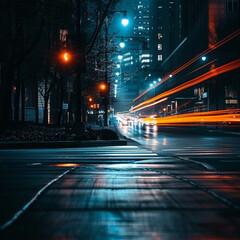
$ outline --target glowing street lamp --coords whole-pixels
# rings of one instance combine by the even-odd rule
[[[121,74],[118,72],[116,72],[116,76],[119,76]]]
[[[205,61],[207,58],[204,56],[202,56],[201,60],[202,58],[202,61]]]
[[[122,21],[121,21],[123,26],[126,27],[128,25],[129,21],[127,17],[127,15],[125,11],[123,18]]]
[[[104,91],[107,87],[105,83],[101,83],[103,84],[99,84],[101,85],[99,87],[101,92],[101,90]]]
[[[122,60],[123,56],[122,58],[122,55],[118,55],[118,60]]]
[[[120,68],[120,64],[117,64],[117,68]]]
[[[120,42],[119,46],[122,48],[126,47],[125,46],[125,43],[124,42]]]
[[[66,63],[70,61],[70,54],[67,52],[62,52],[64,53],[61,53],[60,57],[64,63],[65,61]]]

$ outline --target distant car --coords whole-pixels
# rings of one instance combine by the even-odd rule
[[[129,122],[128,119],[122,119],[121,121],[121,125],[124,126],[129,126]]]

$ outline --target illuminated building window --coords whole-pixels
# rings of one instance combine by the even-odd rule
[[[162,61],[162,55],[158,55],[158,61]]]
[[[160,33],[158,33],[158,39],[161,39],[162,38],[162,34]]]
[[[158,50],[162,50],[162,44],[158,44]]]

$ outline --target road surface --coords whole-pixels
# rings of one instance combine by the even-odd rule
[[[124,146],[89,148],[9,150],[0,150],[0,188],[1,192],[0,201],[0,239],[45,239],[49,240],[62,239],[141,239],[145,240],[172,239],[240,239],[240,171],[228,171],[220,172],[209,169],[202,165],[194,162],[181,159],[171,154],[160,155],[141,146],[133,145]]]

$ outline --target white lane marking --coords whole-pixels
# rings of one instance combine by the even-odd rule
[[[48,188],[54,183],[71,171],[72,171],[77,168],[75,167],[66,171],[60,175],[59,176],[48,183],[36,193],[36,194],[22,209],[15,213],[13,217],[5,223],[4,224],[0,226],[0,231],[1,231],[12,225],[14,222],[18,220],[18,218],[22,216],[33,203],[37,201],[38,198],[42,195],[44,191]]]

